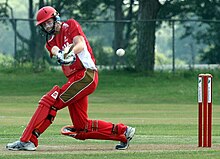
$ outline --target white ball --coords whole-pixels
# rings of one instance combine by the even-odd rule
[[[125,50],[121,48],[117,50],[116,53],[118,56],[123,56],[125,54]]]

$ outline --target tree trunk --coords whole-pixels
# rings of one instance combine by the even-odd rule
[[[37,43],[36,39],[36,29],[34,23],[34,21],[30,20],[29,23],[30,30],[31,34],[29,44],[29,49],[30,55],[32,62],[33,64],[35,60],[36,43],[35,45],[36,41]],[[29,17],[31,20],[34,16],[33,9],[33,0],[29,0]]]
[[[29,21],[30,31],[31,29],[31,34],[29,44],[29,49],[31,58],[33,63],[34,71],[36,71],[37,72],[42,70],[43,68],[44,70],[44,55],[45,51],[44,46],[44,42],[43,44],[44,39],[37,31],[36,24],[35,26],[35,21]],[[30,19],[34,19],[34,13],[33,4],[33,0],[29,0],[29,17]],[[44,5],[43,0],[40,0],[39,7],[40,8]]]
[[[140,72],[144,72],[148,73],[153,72],[154,68],[155,58],[155,54],[154,50],[155,46],[155,37],[156,25],[156,21],[148,21],[151,20],[156,19],[160,8],[160,4],[158,0],[147,0],[149,1],[143,0],[139,0],[138,27],[138,40],[137,53],[136,66],[136,70]]]
[[[114,33],[114,37],[113,46],[114,52],[119,48],[123,47],[123,34],[124,24],[121,22],[116,22],[118,21],[123,20],[123,12],[122,10],[123,0],[115,0],[115,13],[114,11],[115,15],[114,14],[115,18],[115,22],[116,21],[114,24],[114,28],[115,32]],[[114,69],[116,68],[117,60],[118,62],[118,58],[115,53],[114,56],[114,60],[113,58],[114,62],[113,60]]]
[[[115,28],[113,47],[115,53],[116,51],[119,47],[120,48],[126,49],[128,47],[130,40],[132,29],[132,23],[118,22],[121,20],[132,20],[133,14],[133,10],[134,0],[128,0],[130,1],[126,3],[129,4],[129,7],[127,11],[128,12],[127,15],[123,13],[126,11],[122,9],[123,4],[123,0],[116,0],[114,1],[115,11],[115,20],[116,20],[114,28]],[[114,57],[114,69],[117,63],[120,58],[115,54]]]

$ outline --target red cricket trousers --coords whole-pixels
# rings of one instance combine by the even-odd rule
[[[68,82],[62,86],[59,98],[55,104],[55,108],[61,109],[68,105],[68,107],[72,123],[77,132],[78,132],[75,138],[82,140],[89,139],[115,140],[125,142],[127,140],[124,134],[126,130],[127,126],[121,123],[117,124],[113,124],[113,123],[100,120],[92,120],[88,118],[88,95],[94,92],[97,86],[98,82],[98,72],[90,69],[87,69],[76,72],[73,76],[69,78]]]

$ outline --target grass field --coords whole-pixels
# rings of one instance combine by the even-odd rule
[[[220,85],[219,74],[216,72],[210,72],[214,75],[213,86],[213,144],[212,148],[197,148],[197,74],[200,72],[181,72],[174,75],[167,73],[157,73],[148,77],[128,72],[100,72],[99,79],[99,85],[97,89],[89,98],[89,116],[93,119],[100,119],[116,123],[121,122],[136,127],[137,132],[128,150],[124,151],[118,151],[113,148],[117,142],[113,141],[108,141],[92,140],[80,141],[60,135],[60,128],[65,125],[71,124],[68,112],[66,108],[58,112],[57,116],[54,122],[48,129],[39,139],[39,146],[36,152],[18,151],[20,152],[9,151],[5,149],[5,145],[18,139],[37,106],[37,104],[42,95],[52,88],[57,83],[60,87],[67,81],[61,72],[50,72],[34,74],[21,72],[14,72],[0,73],[0,143],[0,158],[41,158],[57,159],[63,158],[68,159],[77,158],[100,159],[124,159],[162,159],[194,159],[219,158],[220,154],[220,106],[220,97],[219,99]]]

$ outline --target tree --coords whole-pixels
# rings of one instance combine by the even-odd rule
[[[149,1],[143,0],[139,0],[139,5],[138,24],[138,38],[137,45],[138,43],[137,49],[136,66],[136,70],[142,72],[153,72],[154,68],[155,52],[154,54],[155,39],[156,25],[156,21],[153,20],[157,18],[157,15],[161,7],[161,5],[158,0],[147,0]]]
[[[132,31],[133,26],[131,21],[135,19],[136,15],[135,15],[136,13],[133,8],[135,7],[135,0],[130,0],[126,3],[122,0],[114,0],[114,3],[112,4],[114,9],[114,21],[115,19],[114,28],[114,35],[113,48],[115,53],[116,51],[117,49],[122,48],[128,48],[131,41],[131,37],[134,35],[134,31]],[[115,67],[118,59],[118,56],[115,54],[114,59],[114,65]],[[127,21],[129,22],[124,22]]]
[[[155,19],[159,17],[174,17],[181,14],[178,10],[184,11],[189,9],[190,2],[194,4],[196,2],[187,0],[182,1],[174,0],[168,0],[162,5],[159,0],[147,0],[149,1],[141,0],[95,0],[91,1],[87,0],[77,0],[73,1],[65,0],[55,0],[51,1],[45,0],[39,0],[37,4],[38,9],[45,5],[50,5],[56,8],[61,15],[63,19],[67,19],[72,17],[73,15],[75,19],[94,20],[99,16],[105,17],[107,11],[112,10],[114,11],[115,15],[113,20],[116,20],[114,28],[115,28],[115,37],[113,43],[113,49],[115,50],[120,47],[125,48],[133,48],[132,53],[137,50],[136,57],[135,67],[137,71],[152,72],[154,68],[154,64],[155,52],[154,54],[155,39],[156,23]],[[31,29],[31,38],[29,39],[22,38],[22,34],[16,33],[19,38],[25,43],[26,43],[29,49],[31,60],[32,58],[33,63],[37,63],[46,56],[42,52],[45,42],[37,31],[35,25],[35,21],[30,21],[29,25]],[[33,0],[29,0],[29,18],[33,19],[37,8],[34,9],[35,3],[34,5]],[[136,30],[136,25],[133,21],[138,22],[138,27]],[[131,43],[135,41],[136,46],[134,47]],[[187,2],[185,8],[181,5]],[[124,23],[125,19],[127,21]]]
[[[180,19],[192,19],[198,20],[197,24],[199,24],[197,26],[191,25],[192,26],[187,25],[186,26],[184,22],[180,22],[185,28],[185,33],[182,38],[185,38],[192,35],[197,43],[198,44],[206,44],[208,47],[201,49],[200,51],[202,54],[201,59],[203,62],[210,63],[220,63],[220,38],[219,40],[220,35],[219,31],[220,27],[220,22],[217,20],[220,19],[220,5],[219,7],[220,0],[205,0],[207,1],[199,0],[193,0],[195,1],[187,0],[181,1],[175,0],[171,0],[173,1],[167,1],[164,6],[161,10],[159,14],[159,17],[164,18],[173,18],[177,17]],[[213,22],[210,21],[213,20]]]

